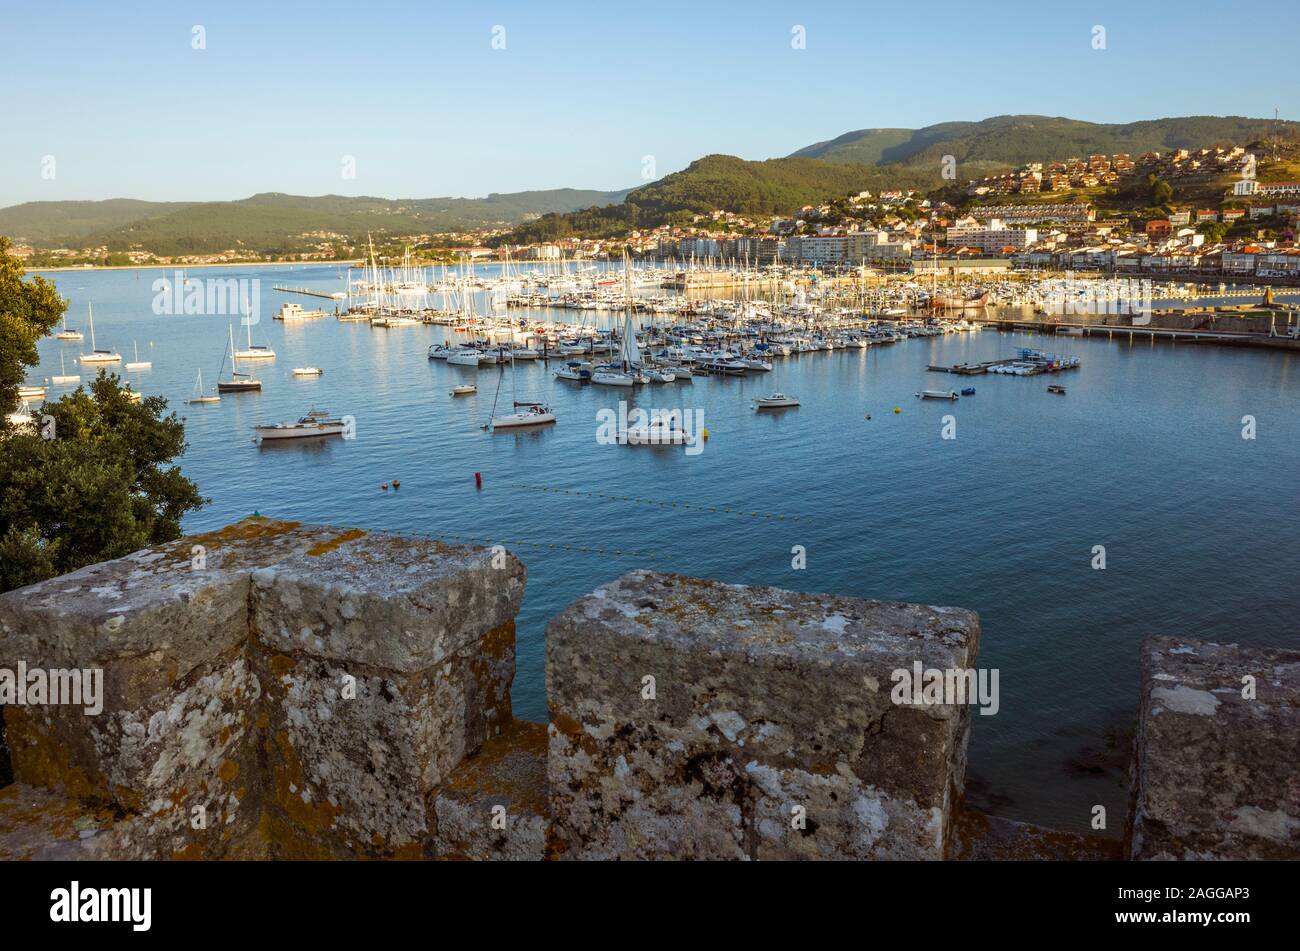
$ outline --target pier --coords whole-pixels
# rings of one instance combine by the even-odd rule
[[[330,293],[302,288],[279,286],[274,286],[273,290],[281,292],[297,294],[337,301],[345,298],[346,294],[342,292]]]

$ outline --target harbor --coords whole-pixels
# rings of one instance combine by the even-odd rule
[[[149,312],[149,283],[124,270],[53,275],[74,319],[93,300],[97,347],[150,355],[151,369],[116,369],[136,392],[161,397],[184,419],[189,447],[181,465],[213,501],[185,522],[187,532],[216,528],[253,513],[507,547],[529,560],[529,592],[519,617],[515,712],[524,719],[546,719],[542,656],[544,622],[598,580],[639,566],[734,581],[971,606],[982,614],[982,659],[1017,679],[1016,701],[973,733],[970,795],[993,797],[1029,821],[1078,830],[1089,803],[1105,803],[1121,815],[1126,763],[1107,757],[1107,731],[1127,728],[1135,685],[1128,631],[1232,627],[1247,642],[1268,644],[1292,611],[1286,596],[1250,567],[1267,558],[1281,576],[1300,570],[1300,545],[1279,545],[1273,525],[1282,497],[1220,494],[1249,454],[1254,479],[1287,486],[1300,459],[1300,422],[1292,410],[1292,354],[1198,346],[1157,346],[1123,333],[1049,337],[980,321],[975,313],[883,312],[887,300],[824,299],[813,285],[724,298],[671,296],[645,272],[632,295],[672,309],[635,308],[631,319],[642,370],[690,367],[688,376],[617,386],[583,382],[582,365],[620,364],[626,311],[493,306],[503,268],[477,265],[474,274],[425,271],[432,307],[453,317],[387,326],[360,312],[309,320],[271,320],[297,293],[265,292],[261,321],[246,329],[235,315],[156,315]],[[624,441],[598,442],[598,414],[624,404],[630,421],[637,410],[700,413],[709,438],[697,455],[674,428],[628,425]],[[331,265],[251,271],[230,268],[213,277],[262,276],[267,285],[347,292],[346,274]],[[54,400],[75,387],[51,382],[91,341],[44,340],[30,381]],[[1079,360],[1075,370],[1030,378],[988,371],[1022,362],[1022,350]],[[984,367],[976,395],[954,379],[958,400],[916,399],[952,367]],[[618,302],[627,284],[619,270],[570,273],[569,280]],[[554,422],[485,430],[491,419],[530,411],[513,403],[545,405]],[[1203,546],[1212,537],[1218,582],[1206,588],[1200,562],[1166,555]],[[212,403],[191,405],[199,370],[205,395],[218,380],[244,384]],[[311,410],[356,420],[349,435],[311,425]],[[1056,632],[1050,660],[1075,672],[1065,681],[1042,668],[1044,630]],[[232,378],[228,353],[250,350],[249,338],[276,356],[239,362]],[[1198,473],[1191,488],[1152,496],[1174,473]],[[1041,736],[1034,711],[1055,710],[1061,733]],[[1092,570],[1090,550],[1101,543],[1111,555],[1108,571]],[[1244,414],[1260,419],[1261,439],[1241,439]],[[809,571],[791,569],[795,545],[806,549]],[[1047,382],[1070,384],[1065,398],[1045,390]],[[954,417],[956,439],[943,438],[944,416]],[[661,430],[668,445],[641,443]]]

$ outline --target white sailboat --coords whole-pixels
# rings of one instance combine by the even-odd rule
[[[65,385],[79,382],[81,378],[80,375],[67,375],[64,359],[64,356],[61,352],[60,359],[61,373],[52,377],[51,382],[58,385]]]
[[[60,332],[56,334],[56,339],[67,341],[79,341],[83,339],[83,334],[78,330],[71,330],[67,327],[66,314],[66,309],[62,317],[63,324],[63,328]]]
[[[139,361],[138,344],[134,340],[133,343],[135,361],[125,363],[125,370],[143,370],[152,368],[152,361]]]
[[[514,360],[511,364],[512,398],[514,413],[495,415],[495,401],[487,428],[493,431],[503,428],[513,428],[552,424],[556,422],[556,416],[548,405],[538,402],[521,402],[514,398]]]
[[[201,368],[198,371],[194,396],[186,401],[187,404],[208,404],[220,402],[221,397],[217,394],[204,394]]]
[[[88,319],[92,344],[92,351],[88,354],[83,354],[78,358],[82,364],[108,364],[121,362],[121,356],[114,350],[101,350],[97,348],[93,321],[93,306],[88,303]]]
[[[247,360],[274,359],[276,355],[274,350],[267,346],[253,344],[251,334],[252,321],[250,315],[246,314],[244,320],[246,326],[248,330],[248,348],[234,353],[234,358]]]
[[[235,353],[233,339],[233,325],[229,326],[229,342],[232,366],[231,379],[227,381],[218,380],[217,387],[217,393],[261,391],[261,381],[250,374],[238,372],[235,368]]]

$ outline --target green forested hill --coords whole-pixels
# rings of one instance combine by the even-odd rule
[[[178,202],[152,202],[129,199],[112,199],[100,201],[47,201],[31,202],[0,209],[0,233],[21,242],[43,247],[78,247],[89,235],[114,230],[134,222],[187,208],[190,203]]]
[[[791,157],[815,158],[837,163],[876,166],[896,164],[937,167],[945,154],[955,156],[959,167],[971,166],[970,174],[961,177],[975,177],[975,168],[1019,165],[1033,161],[1051,161],[1100,153],[1165,151],[1176,148],[1197,148],[1223,143],[1240,144],[1270,138],[1274,133],[1274,120],[1239,117],[1195,116],[1147,120],[1125,124],[1099,124],[1061,117],[1006,115],[973,122],[948,122],[913,130],[888,128],[859,130],[795,151]],[[1294,139],[1300,132],[1300,124],[1284,120],[1276,123],[1279,135]]]
[[[528,243],[572,236],[603,237],[624,233],[631,227],[652,227],[674,220],[688,220],[694,214],[719,210],[758,215],[787,214],[804,205],[813,204],[861,191],[892,187],[934,188],[942,183],[936,171],[915,169],[884,169],[830,163],[806,158],[790,158],[750,161],[727,155],[708,155],[691,163],[687,168],[630,192],[622,203],[573,213],[548,215],[518,227],[505,240],[514,243]]]
[[[270,252],[297,250],[317,240],[311,233],[324,232],[362,240],[367,233],[394,236],[508,226],[548,212],[567,211],[623,199],[627,192],[561,189],[492,195],[475,199],[451,198],[403,199],[333,196],[308,197],[269,192],[238,201],[187,203],[156,203],[128,201],[29,203],[0,210],[0,233],[39,247],[105,247],[114,252],[138,247],[162,255],[209,253],[230,249]]]

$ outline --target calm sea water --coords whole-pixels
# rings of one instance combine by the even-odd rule
[[[1164,633],[1274,646],[1295,645],[1300,449],[1300,361],[1288,355],[1193,346],[981,333],[787,358],[763,376],[640,387],[633,392],[556,381],[540,362],[505,374],[500,399],[545,399],[559,415],[555,427],[523,433],[483,432],[499,373],[426,360],[427,345],[451,334],[438,327],[378,329],[326,319],[288,326],[269,318],[285,299],[332,309],[330,303],[271,291],[272,284],[340,289],[338,267],[194,269],[189,276],[260,278],[263,316],[253,335],[279,355],[257,369],[265,390],[207,406],[184,406],[199,366],[213,383],[226,345],[228,317],[154,315],[151,271],[66,272],[50,275],[70,301],[69,324],[84,327],[87,301],[94,303],[98,342],[130,356],[133,340],[154,369],[125,375],[138,390],[165,396],[185,419],[190,446],[181,464],[212,502],[186,521],[187,531],[208,530],[251,514],[508,544],[529,566],[528,588],[518,627],[517,716],[545,720],[543,626],[570,601],[635,566],[844,595],[963,606],[980,611],[983,629],[979,665],[1000,669],[999,714],[973,717],[970,794],[975,801],[1013,818],[1083,831],[1095,803],[1107,806],[1114,836],[1125,810],[1126,734],[1135,718],[1139,641]],[[624,398],[641,407],[702,409],[710,436],[704,453],[596,445],[596,412]],[[1058,377],[1069,396],[1049,395],[1046,378],[960,377],[926,373],[925,366],[1010,356],[1023,345],[1078,355],[1084,367]],[[253,424],[294,418],[313,407],[356,417],[356,440],[260,447],[251,442]],[[38,378],[58,373],[60,352],[71,367],[85,345],[43,340]],[[799,409],[756,415],[749,400],[777,389],[800,396]],[[916,390],[967,386],[979,392],[955,403],[916,400]],[[447,389],[464,380],[478,382],[478,396],[452,399]],[[295,380],[291,367],[322,366],[322,379]],[[807,548],[806,570],[790,567],[795,544]],[[956,417],[956,439],[940,438],[945,415]],[[1257,439],[1241,438],[1246,414],[1257,420]],[[1106,548],[1106,570],[1092,569],[1095,545]]]

